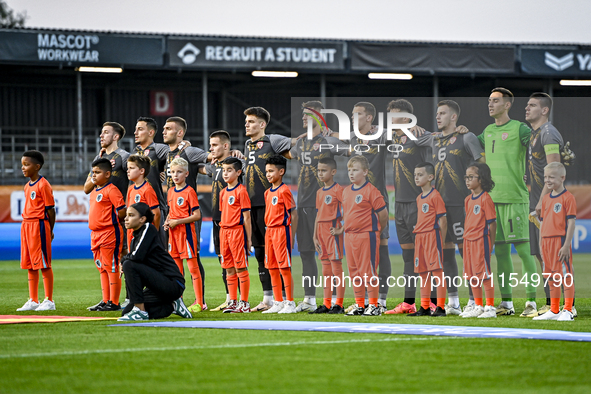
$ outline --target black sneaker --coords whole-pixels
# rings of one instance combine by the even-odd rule
[[[121,310],[121,306],[119,304],[115,304],[111,301],[107,301],[109,302],[107,303],[99,309],[96,310],[99,311],[116,311]]]
[[[331,308],[328,312],[328,314],[344,314],[345,312],[344,308],[340,305],[336,304],[331,307]]]
[[[307,313],[311,314],[324,314],[329,313],[330,309],[328,308],[323,304],[321,306],[317,308],[314,311],[310,312]]]
[[[413,313],[407,314],[407,316],[431,316],[431,312],[430,309],[426,309],[421,306],[419,310],[417,312]]]
[[[445,310],[443,308],[439,307],[438,307],[432,312],[431,316],[436,317],[442,317],[447,315]]]
[[[101,308],[107,305],[108,304],[101,300],[99,303],[93,306],[87,308],[87,310],[92,311],[97,311]]]

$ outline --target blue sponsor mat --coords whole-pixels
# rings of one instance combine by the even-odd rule
[[[591,342],[591,333],[535,329],[523,329],[488,327],[477,327],[409,324],[387,324],[324,322],[296,321],[260,321],[256,320],[238,321],[209,321],[184,320],[180,321],[168,321],[122,324],[112,325],[120,327],[155,327],[188,328],[233,329],[254,330],[306,331],[392,334],[461,337],[480,338],[504,338],[527,339],[572,341]]]

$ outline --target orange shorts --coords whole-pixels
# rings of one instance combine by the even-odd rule
[[[476,277],[480,279],[486,279],[491,278],[491,273],[492,275],[490,260],[491,255],[490,240],[489,236],[487,235],[475,240],[470,240],[464,239],[463,251],[464,273],[468,280],[473,277]]]
[[[220,228],[220,252],[222,260],[221,263],[222,268],[226,269],[231,268],[235,268],[240,269],[248,267],[248,254],[246,248],[247,238],[245,230],[243,226],[236,226],[232,228]]]
[[[372,232],[352,233],[345,233],[345,249],[347,260],[347,264],[349,272],[349,277],[353,279],[356,275],[362,277],[366,275],[369,277],[377,276],[377,271],[379,263],[379,249],[380,237],[379,232]]]
[[[572,265],[572,249],[571,247],[569,259],[567,262],[561,262],[558,256],[559,251],[562,247],[564,243],[564,237],[556,236],[558,237],[548,237],[542,238],[541,247],[543,262],[543,273],[547,274],[551,274],[550,280],[553,280],[554,273],[555,274],[565,275],[570,274],[571,278],[567,279],[564,276],[561,282],[572,283],[573,268]]]
[[[123,244],[121,239],[122,229],[118,226],[115,230],[91,231],[91,247],[95,264],[99,272],[119,272],[119,257],[121,253]]]
[[[51,232],[50,225],[48,220],[24,220],[21,226],[21,268],[37,270],[47,268],[51,268]]]
[[[317,236],[321,247],[322,251],[319,256],[321,260],[341,260],[343,256],[342,250],[343,246],[343,235],[336,236],[330,235],[330,228],[333,227],[332,222],[318,222]]]
[[[265,268],[270,269],[287,268],[291,267],[291,226],[282,226],[278,227],[268,227],[265,236]]]
[[[415,234],[414,270],[415,273],[421,273],[433,271],[439,269],[443,269],[443,252],[440,228],[429,232],[419,233]]]
[[[190,259],[198,256],[198,250],[197,246],[199,241],[196,234],[197,234],[194,222],[189,224],[181,224],[169,230],[168,245],[168,251],[172,258]]]

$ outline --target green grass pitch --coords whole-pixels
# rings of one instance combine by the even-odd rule
[[[475,339],[402,335],[163,328],[110,328],[111,320],[72,323],[0,325],[0,393],[103,393],[258,392],[263,393],[312,392],[493,393],[591,393],[591,343],[510,339]],[[49,315],[97,316],[85,309],[100,300],[100,285],[96,268],[91,260],[59,260],[54,262],[56,312],[39,312]],[[591,270],[591,255],[575,255],[578,318],[573,323],[537,322],[516,316],[498,318],[485,321],[455,317],[420,319],[427,324],[553,329],[591,332],[591,301],[589,297]],[[16,261],[0,262],[0,314],[34,314],[14,312],[27,300],[27,276]],[[196,319],[210,320],[243,319],[343,321],[391,323],[408,323],[411,317],[390,315],[372,318],[301,314],[284,316],[254,314],[237,316],[208,311],[195,315]],[[211,309],[222,302],[225,296],[217,259],[203,259],[206,270],[206,301]],[[251,304],[259,303],[262,294],[254,263],[251,272]],[[401,301],[402,290],[397,288],[390,290],[389,308]],[[401,256],[392,256],[394,276],[402,272]],[[301,279],[301,262],[294,257],[294,280]],[[188,304],[195,300],[189,279],[185,298]],[[516,298],[516,313],[521,313],[524,301]],[[538,304],[543,303],[543,291],[538,289]],[[117,317],[116,311],[99,315]],[[345,299],[348,306],[353,299]],[[169,320],[180,319],[173,315]]]

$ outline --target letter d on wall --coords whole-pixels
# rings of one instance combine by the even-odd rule
[[[150,108],[151,116],[172,116],[174,113],[174,96],[172,91],[150,91]]]

